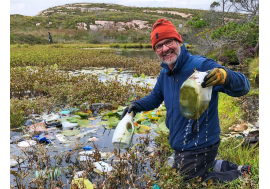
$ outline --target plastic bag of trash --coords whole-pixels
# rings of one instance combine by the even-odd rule
[[[195,120],[199,118],[204,111],[208,108],[209,103],[211,99],[212,91],[212,86],[204,88],[202,88],[201,83],[202,83],[204,78],[208,73],[206,72],[200,72],[195,70],[195,71],[182,85],[180,89],[180,113],[185,117],[189,119]]]

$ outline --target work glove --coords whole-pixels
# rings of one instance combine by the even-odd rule
[[[207,72],[209,73],[205,76],[203,83],[201,85],[203,88],[211,86],[220,85],[224,84],[227,76],[227,71],[226,73],[225,69],[219,68],[215,68],[213,69]]]
[[[134,113],[133,117],[135,117],[136,113],[140,112],[141,111],[137,104],[133,103],[131,103],[130,106],[125,108],[121,116],[121,119],[125,116],[127,112],[130,113],[133,111],[133,115]]]

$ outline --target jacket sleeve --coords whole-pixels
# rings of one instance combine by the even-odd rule
[[[205,71],[212,69],[216,67],[225,69],[227,73],[227,77],[224,85],[214,86],[213,90],[214,90],[228,94],[230,96],[235,97],[239,97],[244,95],[248,93],[250,89],[250,84],[248,80],[245,75],[239,72],[235,72],[228,69],[220,65],[215,61],[211,59],[207,59],[203,62],[203,66],[202,66]]]
[[[239,72],[235,72],[225,68],[222,69],[225,69],[227,73],[227,77],[224,85],[221,85],[221,92],[223,92],[233,97],[239,97],[244,95],[248,93],[250,89],[250,84],[248,80],[245,75]]]
[[[142,111],[147,111],[152,110],[159,107],[162,102],[163,102],[164,98],[162,89],[161,84],[161,80],[162,74],[160,74],[153,90],[150,94],[151,95],[145,96],[145,97],[138,100],[132,103],[136,103],[139,107],[141,112]]]

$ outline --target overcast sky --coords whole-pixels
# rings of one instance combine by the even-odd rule
[[[72,3],[81,3],[85,2],[92,3],[111,3],[128,6],[145,7],[166,7],[183,8],[200,9],[209,10],[210,4],[215,0],[169,0],[171,1],[165,0],[10,0],[10,14],[19,14],[29,16],[33,16],[37,15],[40,11],[56,6],[61,5]]]

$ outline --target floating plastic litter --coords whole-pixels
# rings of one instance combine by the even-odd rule
[[[18,143],[18,146],[21,147],[27,147],[32,146],[36,144],[36,141],[32,140],[27,140],[29,141],[23,141]]]
[[[91,150],[93,148],[90,146],[87,146],[83,147],[83,150]]]
[[[99,162],[95,162],[92,164],[94,164],[96,168],[95,171],[100,172],[109,172],[114,168],[107,163],[100,161]]]

